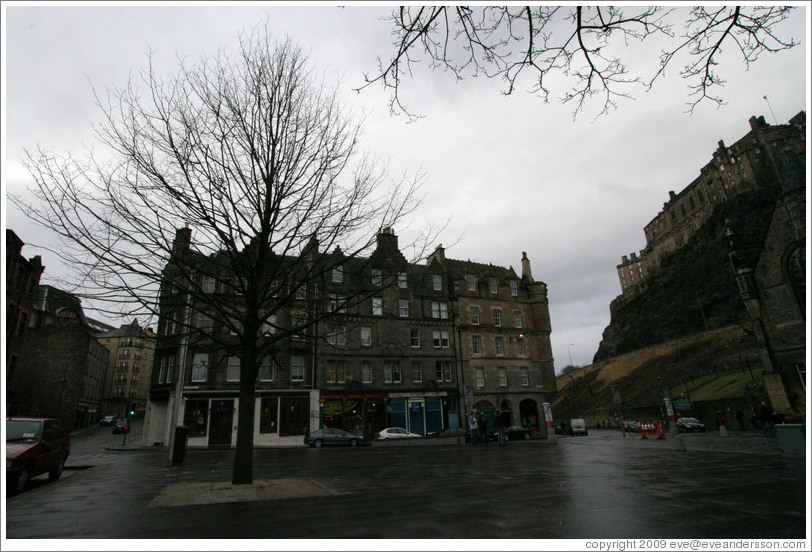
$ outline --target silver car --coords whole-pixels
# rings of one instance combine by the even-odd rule
[[[305,436],[304,443],[314,448],[319,448],[323,446],[349,446],[353,447],[366,444],[366,439],[362,436],[356,435],[339,428],[323,428],[312,432]]]

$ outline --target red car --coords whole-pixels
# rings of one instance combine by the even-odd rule
[[[63,428],[58,420],[47,418],[15,418],[6,419],[6,454],[7,488],[13,492],[20,492],[27,484],[29,479],[48,472],[50,481],[59,480],[70,452],[70,433]]]

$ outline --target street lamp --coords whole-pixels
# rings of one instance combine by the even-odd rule
[[[571,367],[573,366],[571,354],[570,347],[576,345],[574,344],[568,344],[567,346],[568,350],[569,360],[569,364]]]

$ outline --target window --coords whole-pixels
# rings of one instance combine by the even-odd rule
[[[332,312],[345,313],[346,309],[344,305],[347,299],[344,296],[336,294],[330,294],[328,300],[328,312]]]
[[[174,354],[165,354],[160,357],[157,383],[171,383],[175,360]]]
[[[259,373],[260,381],[264,381],[266,382],[273,381],[274,377],[274,364],[271,355],[265,355],[261,361]]]
[[[227,364],[226,381],[231,382],[236,382],[240,380],[240,361],[239,357],[235,356],[229,356]]]
[[[342,325],[328,326],[328,332],[326,338],[328,344],[336,346],[337,345],[342,346],[346,344],[346,327]]]
[[[191,382],[203,382],[207,381],[207,377],[208,375],[207,370],[209,359],[208,353],[196,353],[193,358],[193,362],[191,378]]]
[[[382,298],[372,298],[372,314],[379,316],[383,315],[383,302]]]
[[[433,330],[433,342],[434,348],[449,348],[449,332],[446,330]]]
[[[502,325],[501,310],[497,309],[493,309],[492,312],[494,326],[499,327],[503,326]]]
[[[505,354],[504,343],[504,338],[499,336],[498,336],[496,337],[495,338],[495,348],[496,354],[502,356]]]
[[[128,371],[129,366],[127,361],[121,361],[117,366],[117,371]]]
[[[332,360],[327,362],[326,373],[326,379],[327,383],[345,383],[346,379],[346,365],[345,361],[336,361]]]
[[[435,376],[437,381],[451,381],[451,361],[436,361],[435,366]]]
[[[517,328],[521,328],[523,327],[523,323],[522,312],[518,310],[514,312],[514,319],[515,327]]]
[[[470,308],[471,318],[471,324],[474,325],[480,325],[479,308],[475,306],[471,306]]]
[[[300,284],[296,287],[295,292],[295,300],[306,300],[307,298],[307,292],[306,285],[304,284]]]
[[[482,353],[481,340],[481,336],[472,336],[472,354],[479,355],[483,354]]]
[[[406,318],[409,316],[409,301],[406,299],[399,299],[399,316]]]
[[[129,349],[124,349],[126,350],[121,350],[119,353],[119,359],[129,359],[131,355],[131,353]]]
[[[420,332],[418,328],[412,328],[410,331],[410,346],[413,348],[420,348],[421,344],[420,343]]]
[[[412,382],[417,383],[422,382],[422,365],[420,361],[412,361]]]
[[[490,277],[488,278],[489,282],[489,288],[491,293],[494,294],[498,293],[498,281],[496,277]]]
[[[447,319],[448,317],[447,303],[443,302],[438,302],[434,301],[436,302],[432,302],[432,317],[438,319]]]
[[[277,433],[278,401],[277,397],[263,397],[260,401],[260,411],[259,434]]]
[[[360,344],[363,346],[372,346],[372,327],[360,327]]]
[[[292,355],[291,358],[290,370],[290,374],[291,382],[304,382],[305,355]]]
[[[507,371],[506,367],[498,367],[499,382],[501,387],[507,387],[508,385]]]
[[[401,379],[400,366],[398,361],[384,361],[384,383],[401,383]]]
[[[406,289],[408,286],[407,274],[405,273],[399,273],[398,276],[398,287],[402,289]]]
[[[475,376],[476,386],[479,388],[485,388],[485,378],[484,367],[475,367]]]
[[[516,280],[515,279],[511,279],[510,281],[509,279],[509,284],[510,292],[511,296],[516,297],[518,296],[518,284]]]
[[[197,318],[197,326],[199,330],[209,332],[211,331],[213,323],[212,318],[202,313],[198,313]]]
[[[134,386],[138,384],[138,376],[133,375],[131,378],[130,384],[133,386]]]
[[[440,275],[432,275],[432,284],[433,290],[437,291],[441,291],[442,289],[442,276]]]
[[[207,427],[207,419],[209,411],[209,399],[190,399],[185,402],[184,421],[184,425],[189,428],[189,436],[194,437],[205,436]]]
[[[361,361],[362,383],[372,383],[372,361]]]
[[[373,286],[380,287],[382,284],[382,273],[380,269],[371,269],[371,281]]]
[[[262,331],[263,335],[274,335],[276,331],[277,319],[277,314],[273,314],[268,317],[268,319],[262,322]]]
[[[520,371],[521,381],[521,385],[524,386],[529,386],[529,373],[527,368],[521,368]]]
[[[473,292],[477,291],[477,279],[475,274],[469,273],[466,276],[467,287],[468,291],[472,291]]]
[[[300,435],[304,435],[308,432],[310,411],[309,406],[309,398],[305,397],[280,397],[279,436]]]
[[[203,275],[201,285],[203,293],[213,293],[215,289],[215,280],[213,277]]]
[[[139,372],[139,369],[140,367],[138,362],[134,363],[132,368],[132,372],[135,373]]]
[[[343,281],[343,271],[342,267],[337,267],[332,270],[332,282],[337,283],[342,283]]]
[[[518,337],[516,342],[517,344],[517,354],[520,355],[526,355],[526,350],[525,341],[523,337]]]
[[[230,319],[230,335],[235,336],[243,331],[243,327],[241,321],[234,319]]]
[[[303,328],[306,324],[306,320],[304,317],[293,315],[291,321],[292,319],[292,327],[291,329],[295,332],[293,338],[298,340],[304,339]]]

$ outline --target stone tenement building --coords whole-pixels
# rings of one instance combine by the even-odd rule
[[[623,257],[617,269],[623,295],[631,294],[645,288],[645,279],[659,268],[664,258],[685,245],[712,213],[715,207],[746,191],[771,187],[778,189],[787,179],[794,179],[796,173],[805,171],[806,115],[803,111],[789,120],[788,124],[773,126],[766,123],[763,116],[750,118],[751,131],[731,146],[727,146],[721,141],[710,162],[701,169],[698,177],[679,193],[669,192],[669,199],[663,206],[663,210],[645,227],[646,247],[638,253]]]
[[[534,281],[525,255],[521,278],[511,268],[447,259],[441,246],[423,264],[409,263],[399,249],[397,236],[388,228],[378,233],[375,249],[368,258],[345,257],[339,248],[327,254],[312,243],[299,256],[326,267],[316,285],[271,284],[281,304],[263,323],[259,339],[274,339],[273,353],[261,358],[255,393],[254,444],[258,446],[301,444],[304,433],[323,427],[337,427],[370,437],[385,427],[401,427],[423,435],[450,427],[466,427],[466,412],[476,407],[492,419],[495,411],[508,411],[513,424],[543,426],[542,403],[551,402],[556,389],[550,341],[550,328],[546,284]],[[168,430],[178,422],[190,427],[189,446],[234,446],[238,419],[240,359],[228,350],[229,336],[239,329],[231,322],[215,319],[205,307],[208,292],[218,304],[234,300],[236,286],[226,263],[205,271],[218,277],[195,275],[202,291],[189,309],[173,293],[171,261],[162,291],[156,350],[143,444],[168,443]],[[204,258],[190,250],[191,229],[178,230],[172,256],[195,259],[199,266],[216,266],[223,258],[216,254]],[[177,322],[185,315],[195,332],[184,337]],[[176,375],[183,373],[182,400],[175,406]],[[320,321],[299,331],[303,320],[316,316]]]
[[[136,319],[130,324],[124,324],[117,329],[102,333],[97,338],[110,352],[106,377],[104,381],[101,408],[103,415],[114,414],[120,417],[124,417],[144,414],[149,393],[150,375],[153,364],[156,334],[150,329],[141,328]]]
[[[5,357],[6,363],[6,391],[7,405],[13,406],[15,402],[15,390],[13,384],[30,322],[37,288],[44,269],[39,255],[26,260],[21,253],[24,243],[12,230],[6,229],[6,345]]]

